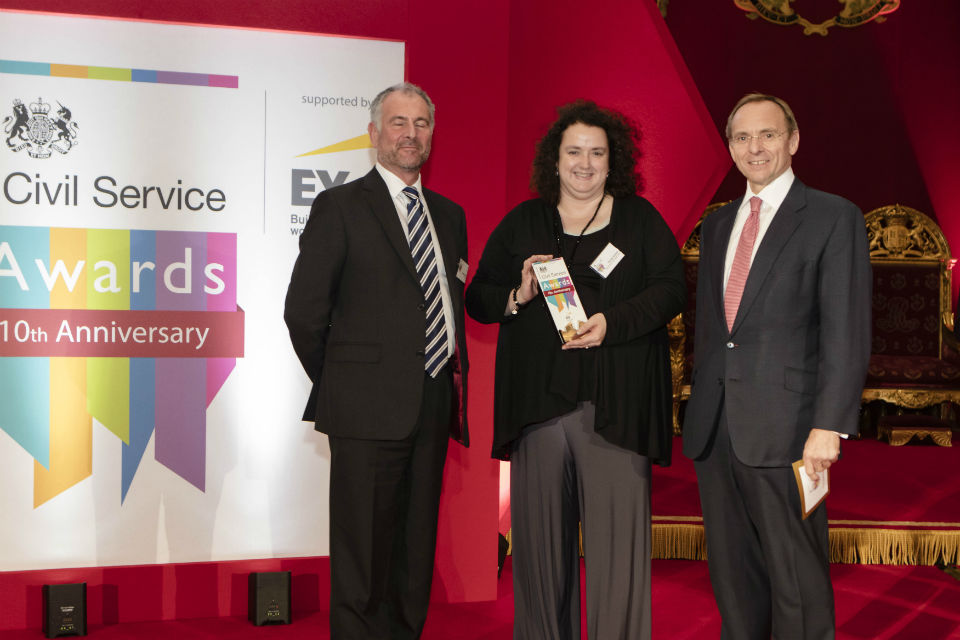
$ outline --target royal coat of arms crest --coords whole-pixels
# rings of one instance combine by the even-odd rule
[[[36,102],[29,103],[29,108],[19,99],[13,100],[13,115],[5,117],[3,121],[6,143],[12,151],[17,152],[26,149],[30,156],[36,158],[48,158],[54,150],[65,155],[77,142],[79,126],[73,119],[71,110],[58,101],[59,107],[51,117],[51,105],[38,98]]]

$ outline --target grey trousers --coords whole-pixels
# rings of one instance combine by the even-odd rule
[[[650,464],[647,458],[611,444],[594,432],[594,404],[581,402],[574,411],[549,421],[525,428],[511,456],[511,507],[515,617],[514,640],[570,640],[581,637],[578,522],[582,528],[586,573],[587,628],[589,640],[646,640],[650,638]]]

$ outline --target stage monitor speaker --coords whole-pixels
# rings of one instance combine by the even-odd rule
[[[43,605],[43,632],[47,638],[55,638],[65,636],[86,636],[86,582],[70,584],[43,585],[42,589]]]
[[[291,620],[291,571],[282,572],[255,572],[249,574],[248,583],[248,618],[255,625],[260,626],[266,624],[289,624]]]

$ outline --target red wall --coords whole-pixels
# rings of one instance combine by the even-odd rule
[[[535,144],[556,117],[556,106],[581,98],[591,99],[602,105],[620,110],[640,126],[642,132],[640,169],[646,184],[643,195],[656,206],[675,233],[686,238],[731,162],[675,45],[653,1],[592,0],[588,13],[577,0],[529,0],[511,3],[510,26],[511,69],[509,99],[511,114],[507,129],[512,151],[507,160],[508,206],[530,197],[528,185]]]
[[[470,272],[472,277],[486,237],[481,230],[489,218],[499,216],[505,188],[503,165],[506,154],[507,90],[507,49],[505,40],[508,0],[465,1],[409,0],[410,21],[406,37],[408,46],[408,78],[426,89],[438,106],[433,152],[424,178],[428,185],[464,205],[467,213]],[[479,325],[468,320],[469,386],[469,413],[471,445],[468,450],[452,444],[446,468],[438,545],[438,570],[433,595],[451,601],[496,599],[497,541],[499,465],[489,457],[492,446],[492,396],[487,392],[493,378],[494,351],[489,343],[477,338]]]

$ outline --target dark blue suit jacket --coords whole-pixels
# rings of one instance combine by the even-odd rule
[[[734,453],[744,464],[760,467],[788,466],[800,458],[811,427],[857,434],[860,399],[870,354],[871,272],[864,221],[860,209],[845,199],[809,188],[796,179],[762,240],[751,267],[733,329],[727,330],[722,296],[724,260],[740,198],[706,217],[702,225],[697,297],[694,363],[691,394],[686,408],[683,430],[683,452],[694,459],[703,455],[724,407]]]

